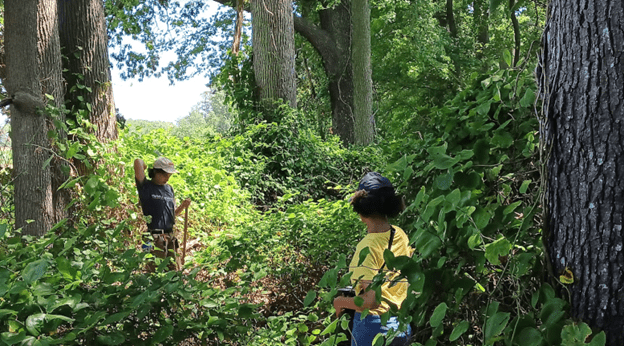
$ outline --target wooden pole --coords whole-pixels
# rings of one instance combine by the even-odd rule
[[[184,231],[183,236],[183,251],[181,264],[184,265],[185,263],[186,248],[187,242],[187,238],[188,218],[188,205],[185,209]]]

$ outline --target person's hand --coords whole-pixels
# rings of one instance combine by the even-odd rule
[[[189,207],[191,203],[191,199],[189,198],[185,199],[181,204],[181,208],[183,209]]]
[[[340,318],[344,311],[344,309],[342,306],[340,299],[342,297],[338,297],[333,300],[333,305],[336,311],[336,314],[337,318]]]

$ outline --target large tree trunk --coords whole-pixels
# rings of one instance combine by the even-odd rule
[[[624,223],[624,100],[624,30],[624,7],[621,1],[588,0],[582,4],[578,1],[552,0],[550,14],[544,34],[541,67],[536,71],[544,101],[545,116],[542,122],[544,153],[549,154],[547,164],[547,208],[544,239],[554,274],[558,277],[567,267],[573,273],[575,282],[568,286],[571,315],[607,332],[608,346],[624,345],[624,261],[622,228]]]
[[[11,108],[11,132],[14,172],[16,228],[22,228],[24,234],[41,236],[51,228],[55,220],[53,202],[52,174],[48,162],[52,155],[47,135],[48,123],[47,115],[43,111],[45,107],[44,93],[58,95],[54,85],[55,81],[46,81],[46,68],[39,69],[40,64],[54,60],[54,29],[56,25],[51,25],[45,20],[56,22],[56,3],[51,0],[5,0],[5,28],[6,78],[4,84],[13,101]]]
[[[54,122],[61,124],[65,122],[65,113],[61,111],[64,107],[65,86],[62,73],[63,69],[60,43],[56,0],[39,1],[39,17],[38,21],[39,31],[39,38],[38,42],[39,56],[38,64],[40,72],[43,93],[51,95],[54,99],[46,101],[60,111],[54,113],[53,119],[47,118],[47,124],[48,131],[57,133],[61,139],[64,135]],[[54,224],[69,216],[66,207],[70,203],[71,199],[69,191],[59,187],[67,180],[69,168],[62,158],[55,156],[50,163],[54,214]]]
[[[320,27],[312,24],[303,18],[299,17],[294,18],[296,31],[309,41],[319,53],[322,59],[325,71],[329,79],[329,90],[332,113],[332,133],[339,136],[344,144],[353,144],[355,136],[355,127],[353,97],[354,88],[353,83],[353,70],[351,56],[351,5],[349,0],[343,0],[340,4],[331,9],[327,9],[319,11]]]
[[[67,96],[71,108],[75,111],[79,109],[85,109],[87,104],[92,108],[88,120],[98,128],[94,133],[100,142],[106,142],[117,138],[116,115],[112,89],[110,67],[108,52],[108,38],[106,26],[104,9],[102,0],[59,0],[58,5],[61,44],[64,54],[67,58],[65,78],[70,86],[84,85],[86,88],[71,90]]]
[[[353,24],[352,43],[353,77],[354,93],[355,139],[355,144],[360,145],[367,145],[372,142],[374,135],[374,121],[372,111],[372,82],[371,49],[370,11],[368,0],[352,0],[352,26]]]
[[[253,60],[254,72],[258,90],[258,96],[263,107],[273,108],[275,100],[281,99],[288,103],[293,109],[297,107],[296,97],[295,48],[294,41],[294,30],[292,1],[286,0],[259,0],[251,2],[252,22],[253,29],[252,36],[252,41],[254,53]]]

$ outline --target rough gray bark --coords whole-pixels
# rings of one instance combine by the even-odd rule
[[[70,86],[81,84],[92,90],[82,89],[71,90],[66,97],[70,100],[70,105],[75,109],[84,109],[86,104],[90,104],[92,110],[88,120],[97,127],[95,134],[100,142],[105,142],[117,138],[116,115],[111,80],[110,65],[108,53],[108,38],[106,26],[104,9],[102,0],[59,0],[58,5],[60,38],[64,54],[67,58],[65,78]],[[85,78],[76,77],[80,75]],[[78,99],[83,97],[83,101]]]
[[[254,49],[254,73],[258,89],[259,98],[264,107],[272,108],[275,101],[282,99],[293,108],[297,107],[296,96],[295,51],[294,40],[294,31],[292,2],[288,0],[256,0],[251,2],[252,22],[253,29],[252,36],[252,42]]]
[[[44,60],[49,51],[39,49],[44,48],[46,24],[38,27],[38,18],[49,18],[51,11],[56,11],[52,1],[22,0],[5,0],[5,31],[6,77],[3,83],[13,100],[10,110],[11,114],[11,133],[14,173],[16,228],[22,228],[24,234],[40,236],[52,227],[54,220],[52,177],[50,168],[44,164],[52,156],[47,133],[48,129],[46,115],[42,112],[45,105],[43,92],[54,95],[53,90],[43,90],[42,74],[38,67],[40,60]],[[44,42],[38,45],[38,38]]]
[[[38,46],[39,52],[38,66],[40,72],[43,94],[50,94],[54,99],[46,101],[55,107],[58,111],[53,114],[54,119],[47,118],[48,131],[57,132],[62,139],[65,133],[60,133],[54,122],[63,123],[66,115],[61,110],[64,106],[65,89],[62,72],[63,68],[61,55],[56,0],[46,0],[39,3],[40,8],[38,21],[39,33]],[[50,163],[52,182],[54,217],[54,224],[69,216],[65,208],[72,201],[68,190],[59,188],[68,178],[66,162],[56,155]]]
[[[360,145],[367,145],[372,142],[374,135],[374,121],[372,111],[372,82],[371,49],[370,11],[368,0],[352,0],[352,18],[353,34],[352,49],[353,71],[355,132],[355,144]]]
[[[541,66],[536,70],[544,103],[544,117],[541,123],[547,157],[547,178],[545,231],[544,238],[553,273],[557,277],[567,267],[574,275],[574,283],[568,286],[573,317],[583,320],[593,327],[606,330],[609,346],[624,345],[624,261],[622,228],[624,221],[624,86],[624,9],[622,1],[609,1],[591,0],[587,1],[553,0],[550,5],[548,21],[543,36]]]

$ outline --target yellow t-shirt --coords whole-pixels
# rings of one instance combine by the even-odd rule
[[[355,287],[355,291],[359,294],[361,290],[359,281],[364,280],[372,280],[374,276],[378,274],[380,268],[384,265],[383,252],[387,249],[391,231],[380,233],[368,233],[358,244],[353,258],[348,269],[352,272],[351,281]],[[408,284],[407,280],[403,279],[390,287],[393,279],[397,277],[399,273],[398,271],[389,271],[385,265],[383,271],[386,276],[385,282],[382,286],[382,302],[376,309],[370,310],[369,314],[380,315],[388,311],[390,306],[387,301],[391,302],[400,308],[401,304],[407,297]],[[403,230],[394,225],[395,233],[391,250],[395,257],[402,256],[412,256],[413,250],[409,245],[409,239]],[[362,263],[358,266],[361,251],[367,247],[371,250]]]

